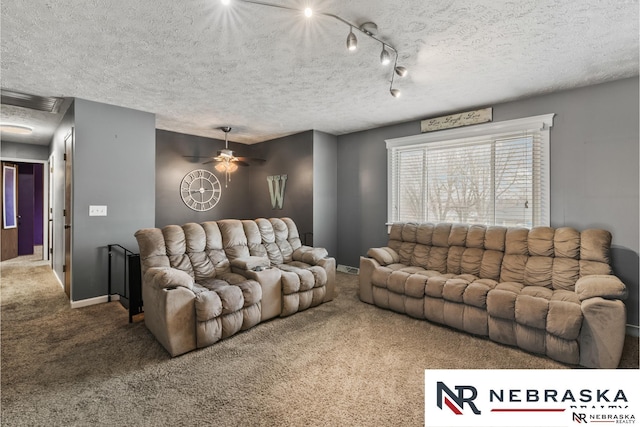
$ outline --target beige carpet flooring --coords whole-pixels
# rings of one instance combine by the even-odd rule
[[[140,321],[129,325],[127,313],[118,302],[71,310],[65,295],[46,262],[30,263],[1,263],[1,426],[418,426],[423,425],[424,370],[432,368],[457,369],[473,368],[494,369],[506,368],[565,369],[566,365],[447,328],[380,309],[360,302],[356,295],[357,277],[338,273],[339,295],[334,301],[292,316],[267,322],[212,346],[171,359]],[[638,339],[628,339],[622,367],[638,368]]]

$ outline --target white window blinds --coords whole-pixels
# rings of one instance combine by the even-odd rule
[[[389,222],[409,221],[418,222],[455,222],[510,226],[524,226],[549,225],[548,135],[553,115],[474,126],[469,128],[443,131],[386,141],[389,161],[388,204]]]

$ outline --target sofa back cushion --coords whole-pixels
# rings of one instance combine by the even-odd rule
[[[550,227],[525,228],[459,224],[397,223],[391,227],[388,246],[398,252],[401,263],[421,267],[442,273],[467,274],[504,282],[517,282],[529,286],[540,286],[555,289],[573,290],[577,279],[588,274],[611,274],[609,255],[611,235],[608,231],[592,229],[581,232],[567,227],[555,229]]]
[[[296,225],[290,218],[273,218],[267,219],[263,218],[255,219],[260,238],[260,244],[258,244],[258,238],[256,235],[252,240],[252,255],[261,256],[267,256],[273,265],[279,265],[293,261],[293,252],[302,246]]]
[[[170,225],[161,229],[153,228],[139,230],[135,235],[139,246],[143,272],[152,267],[170,267],[178,269],[187,273],[197,281],[202,279],[213,278],[219,273],[229,270],[229,262],[223,250],[220,232],[215,222],[207,222],[202,224],[189,223],[182,226]]]

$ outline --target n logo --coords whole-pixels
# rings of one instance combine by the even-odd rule
[[[445,384],[439,381],[437,384],[437,405],[441,410],[443,402],[453,412],[457,415],[462,415],[462,411],[464,410],[464,404],[467,403],[473,412],[473,413],[480,416],[481,412],[472,401],[477,397],[477,391],[475,387],[471,386],[455,386],[457,393],[452,392]],[[470,397],[466,397],[464,396],[467,389],[470,393]],[[443,397],[443,391],[447,396]]]
[[[287,175],[276,175],[274,176],[268,176],[267,178],[269,189],[271,201],[272,209],[282,209],[283,207],[285,186],[286,185]]]
[[[577,423],[587,423],[586,414],[582,413],[575,413],[574,411],[573,416],[573,421]]]

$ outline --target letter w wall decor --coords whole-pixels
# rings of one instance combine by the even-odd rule
[[[287,175],[276,175],[272,176],[267,177],[271,201],[272,209],[283,209],[285,187],[287,179]]]

